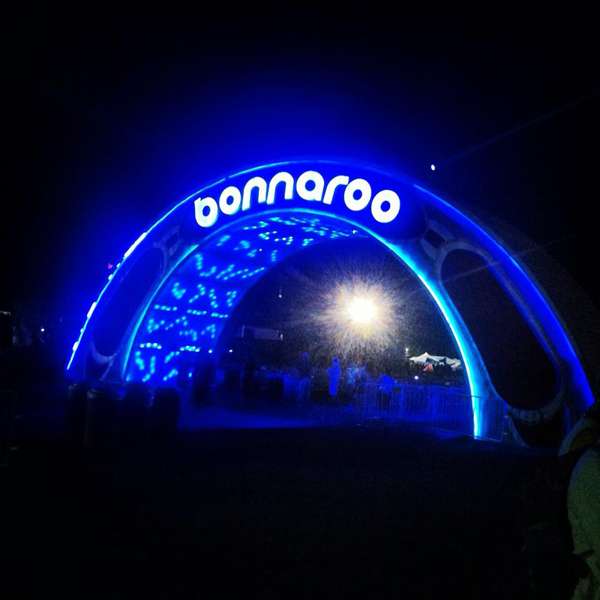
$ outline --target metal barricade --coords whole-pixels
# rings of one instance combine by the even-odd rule
[[[392,421],[401,421],[419,423],[472,435],[473,431],[472,398],[463,388],[431,384],[421,384],[403,383],[394,385],[391,391],[380,388],[376,382],[368,382],[360,393],[352,402],[352,406],[359,417],[364,419],[375,418]]]

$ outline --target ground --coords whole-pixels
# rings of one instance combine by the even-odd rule
[[[252,598],[316,597],[491,598],[518,598],[526,595],[526,567],[522,552],[523,530],[531,516],[531,504],[521,493],[543,456],[528,451],[442,432],[374,422],[359,425],[203,430],[184,434],[176,444],[143,446],[93,453],[76,452],[55,441],[29,446],[11,454],[9,465],[0,470],[2,497],[2,544],[7,555],[3,562],[10,592],[4,597],[155,598],[237,597]]]

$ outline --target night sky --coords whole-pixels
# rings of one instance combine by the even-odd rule
[[[371,3],[345,4],[334,11],[305,5],[289,10],[281,3],[241,15],[232,3],[222,11],[191,15],[138,14],[78,12],[40,7],[7,17],[5,110],[3,127],[8,163],[0,236],[3,281],[0,291],[0,307],[40,312],[43,318],[63,315],[78,325],[107,275],[107,269],[159,213],[210,179],[237,168],[284,157],[327,155],[378,163],[420,179],[444,196],[508,221],[549,250],[600,305],[600,296],[594,289],[596,273],[597,140],[600,132],[598,52],[594,18],[587,14],[488,15],[472,26],[455,17],[433,13],[421,16],[393,14]],[[457,160],[448,160],[494,136],[580,98],[578,105]],[[433,174],[428,168],[432,162],[440,166]]]

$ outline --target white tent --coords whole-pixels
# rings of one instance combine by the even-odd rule
[[[459,359],[442,356],[431,355],[426,352],[418,356],[409,357],[410,362],[421,365],[431,364],[435,367],[441,365],[448,365],[454,371],[459,369],[462,367],[462,363]]]

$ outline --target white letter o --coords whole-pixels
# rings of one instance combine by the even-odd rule
[[[371,186],[366,180],[358,178],[351,181],[347,186],[344,192],[344,201],[348,209],[352,211],[359,211],[364,209],[368,205],[371,198]],[[361,192],[359,198],[355,198],[353,194],[357,191]]]
[[[394,220],[400,212],[400,199],[397,193],[391,190],[386,190],[384,189],[376,194],[371,205],[371,211],[375,220],[381,223],[388,223]],[[383,204],[387,202],[390,207],[386,210],[383,209]]]

